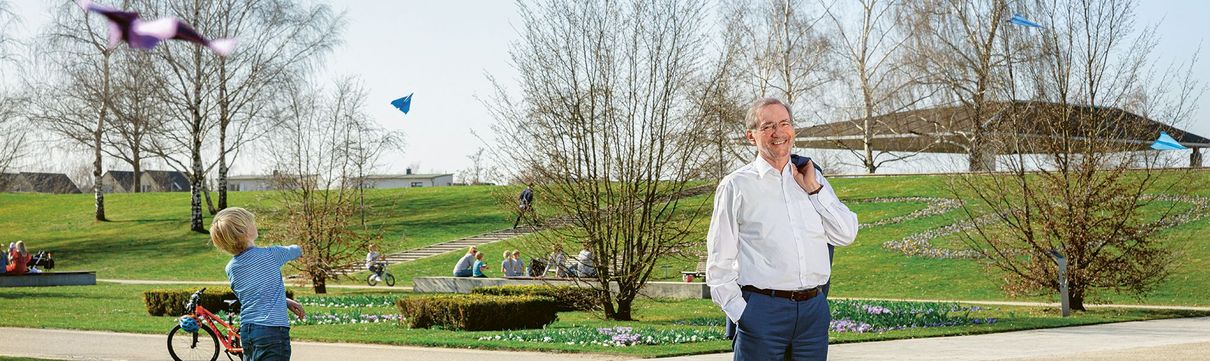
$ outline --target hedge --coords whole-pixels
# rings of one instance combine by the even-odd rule
[[[428,328],[439,326],[445,329],[475,331],[525,329],[523,328],[540,328],[555,321],[557,314],[553,299],[530,296],[500,296],[472,294],[463,295],[416,296],[397,299],[396,304],[405,322],[412,328]]]
[[[148,313],[153,316],[180,316],[185,314],[185,305],[189,300],[190,296],[200,288],[184,288],[182,289],[159,289],[144,291],[143,296]],[[238,299],[229,287],[214,287],[207,289],[201,296],[199,301],[200,305],[213,313],[228,310],[228,306],[223,300]],[[286,297],[292,299],[294,295],[292,290],[286,290]],[[229,311],[238,313],[238,307]]]
[[[510,286],[497,286],[476,288],[471,291],[475,294],[510,296],[516,296],[523,295],[550,298],[554,300],[559,312],[578,311],[593,311],[599,308],[596,289],[566,286],[542,285],[512,285]]]

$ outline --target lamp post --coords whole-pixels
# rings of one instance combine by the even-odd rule
[[[1067,317],[1070,315],[1069,292],[1067,279],[1066,275],[1067,271],[1067,259],[1055,249],[1051,249],[1049,252],[1056,262],[1058,267],[1058,281],[1060,286],[1061,300],[1061,312],[1063,317]]]

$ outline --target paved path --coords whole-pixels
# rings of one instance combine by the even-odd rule
[[[922,302],[959,303],[965,304],[988,305],[1011,306],[1040,307],[1060,307],[1059,303],[1015,301],[977,300],[911,299],[884,298],[841,297],[829,297],[829,299],[860,300],[889,301]],[[1195,311],[1206,311],[1210,312],[1210,307],[1196,306],[1149,305],[1145,304],[1089,304],[1085,303],[1085,308],[1105,308],[1138,309],[1176,310]]]
[[[166,348],[166,336],[86,331],[12,328],[0,328],[0,355],[71,360],[98,360],[161,361],[170,358]],[[628,358],[615,356],[588,354],[566,354],[410,347],[398,346],[304,342],[292,342],[292,361],[320,361],[343,360],[371,361],[424,360],[457,361],[514,360],[537,361],[575,360],[623,360]],[[221,354],[219,360],[227,360]]]
[[[982,335],[928,338],[832,345],[829,351],[829,359],[834,360],[1093,360],[1210,360],[1210,317],[1192,318],[1144,321],[1011,332]],[[668,361],[720,361],[733,359],[731,353],[661,359]]]
[[[464,251],[471,246],[477,246],[502,241],[534,232],[535,228],[528,226],[523,226],[516,229],[503,229],[480,234],[410,250],[384,255],[384,260],[388,265],[416,260],[456,251]],[[363,263],[356,263],[336,270],[335,272],[341,274],[351,274],[367,270]]]
[[[832,345],[829,356],[833,360],[985,360],[1040,361],[1080,360],[1097,361],[1137,360],[1206,360],[1210,354],[1210,317],[1144,321],[954,337],[942,337]],[[57,359],[88,360],[161,360],[166,357],[165,336],[86,331],[0,328],[0,353],[5,355]],[[355,360],[434,360],[449,361],[516,360],[533,361],[556,360],[625,360],[630,358],[620,356],[496,351],[304,342],[293,342],[294,361],[350,359],[350,355],[356,355]],[[731,360],[732,355],[727,353],[662,359],[666,361],[716,361]]]
[[[201,281],[179,280],[140,280],[118,279],[97,279],[98,282],[102,282],[120,284],[147,285],[210,285],[229,286],[229,283],[225,281]],[[412,287],[406,286],[388,287],[384,285],[375,286],[361,285],[349,285],[327,284],[326,288],[358,289],[388,290],[402,292],[408,292],[412,291]],[[287,286],[291,285],[292,279],[284,281]]]

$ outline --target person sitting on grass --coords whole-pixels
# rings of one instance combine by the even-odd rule
[[[513,277],[521,277],[525,276],[526,267],[521,257],[519,250],[512,250],[512,257],[514,264],[513,273]]]
[[[466,253],[456,264],[453,270],[453,277],[469,277],[473,276],[474,272],[472,268],[477,252],[478,254],[476,246],[471,246]]]
[[[23,241],[18,241],[11,245],[8,254],[9,262],[5,268],[6,273],[17,274],[25,274],[30,272],[28,265],[31,259],[31,257]]]
[[[554,244],[553,251],[548,258],[549,262],[547,267],[556,267],[556,277],[561,277],[559,278],[567,277],[567,269],[566,265],[567,257],[563,250],[562,244]]]
[[[478,260],[474,263],[473,270],[473,277],[478,278],[487,278],[484,272],[488,267],[486,262],[482,253],[476,253],[475,258]]]
[[[12,251],[10,250],[16,246],[10,243],[9,251],[7,251],[0,255],[0,274],[7,273],[7,266],[9,262],[9,253]]]
[[[512,275],[513,260],[511,257],[511,253],[509,250],[505,250],[502,255],[501,272],[505,277],[511,277]]]
[[[258,236],[254,214],[242,208],[232,207],[220,211],[213,219],[210,232],[212,243],[221,250],[233,256],[225,268],[231,286],[241,305],[240,315],[241,319],[239,332],[244,353],[243,361],[266,361],[289,360],[291,353],[288,316],[286,310],[292,311],[299,319],[305,319],[305,311],[299,302],[286,298],[281,269],[287,262],[302,257],[302,250],[298,245],[263,247],[257,247],[255,241]]]
[[[586,242],[583,244],[582,251],[577,256],[575,263],[570,266],[569,272],[575,277],[592,277],[596,276],[596,271],[594,266],[593,257],[590,244]]]

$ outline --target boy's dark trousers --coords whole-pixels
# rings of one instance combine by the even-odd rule
[[[291,353],[289,327],[264,326],[252,324],[241,324],[240,329],[241,342],[243,349],[242,361],[290,361]]]

